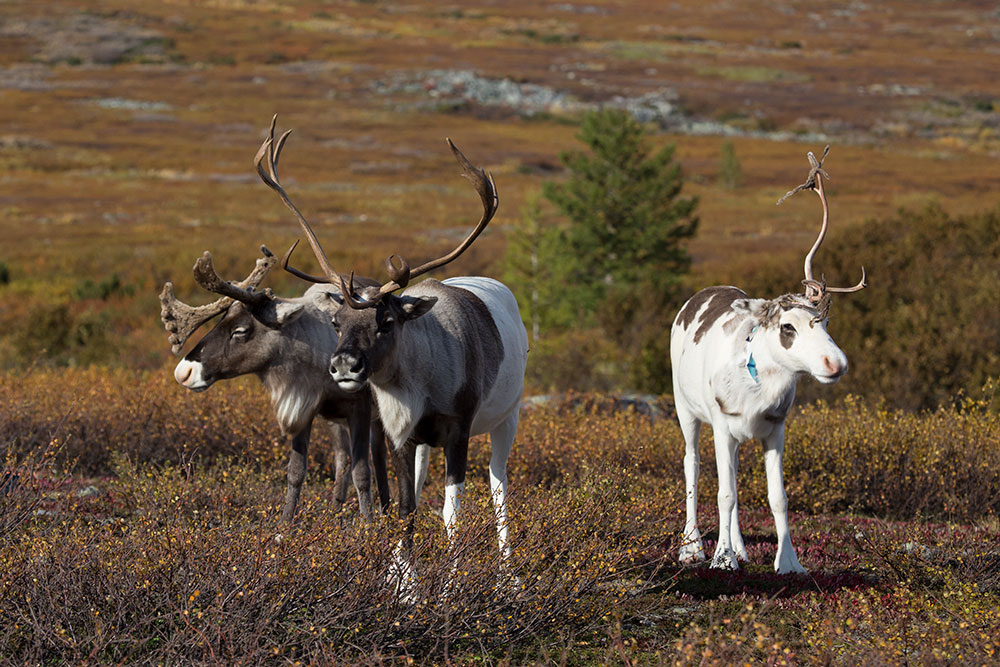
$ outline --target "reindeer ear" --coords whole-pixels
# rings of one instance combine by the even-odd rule
[[[416,319],[426,314],[437,302],[437,297],[418,297],[404,296],[400,298],[400,305],[402,313],[401,320],[406,321]]]
[[[733,302],[731,307],[736,312],[756,321],[760,322],[768,320],[778,306],[774,301],[763,299],[748,299],[738,299]]]
[[[342,296],[339,292],[329,291],[319,291],[313,294],[313,305],[328,315],[334,315],[344,304],[344,300]]]
[[[276,300],[273,304],[274,312],[274,320],[279,326],[283,326],[293,321],[299,317],[304,310],[304,304],[302,303]]]

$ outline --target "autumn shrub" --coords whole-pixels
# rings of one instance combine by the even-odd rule
[[[256,470],[271,470],[279,479],[289,450],[275,423],[265,389],[253,378],[221,383],[198,395],[175,384],[169,369],[149,373],[91,368],[37,371],[0,377],[0,440],[9,452],[24,453],[43,449],[57,431],[60,439],[59,461],[73,463],[76,474],[109,475],[120,456],[138,464],[177,464],[187,459],[206,464],[218,458],[237,457]],[[1000,417],[989,409],[990,397],[918,414],[856,399],[804,405],[793,412],[787,423],[785,477],[791,509],[811,513],[850,511],[902,519],[920,516],[967,520],[1000,514]],[[524,411],[510,465],[511,478],[531,486],[562,486],[599,467],[638,472],[641,484],[652,490],[661,485],[683,490],[683,439],[673,420],[608,409],[616,401],[581,394],[570,400]],[[767,507],[767,493],[760,445],[749,442],[741,448],[739,489],[741,505]],[[331,475],[330,436],[320,419],[314,429],[312,470],[322,476]],[[716,475],[710,429],[705,427],[701,442],[703,499],[714,498]],[[470,454],[470,467],[485,476],[489,452],[486,437],[475,439]]]
[[[221,385],[199,396],[177,385],[169,369],[149,373],[93,367],[84,369],[41,370],[0,375],[0,435],[11,449],[27,451],[43,445],[51,433],[59,430],[64,442],[59,455],[65,460],[76,460],[79,474],[109,475],[112,458],[118,454],[145,463],[177,462],[194,454],[209,457],[240,454],[270,460],[281,454],[271,454],[278,433],[265,392],[256,380],[244,379]],[[324,430],[319,428],[316,433],[323,443]]]
[[[45,515],[36,516],[0,546],[0,651],[23,662],[183,662],[352,661],[372,656],[447,655],[449,650],[504,651],[514,642],[547,635],[554,627],[582,631],[605,617],[608,601],[623,601],[644,591],[667,550],[660,512],[650,505],[663,497],[634,503],[632,482],[612,483],[607,471],[595,470],[576,485],[555,490],[519,488],[511,495],[513,558],[508,568],[499,568],[487,482],[469,484],[461,528],[450,548],[438,517],[419,513],[413,554],[420,582],[407,594],[390,575],[403,529],[400,521],[382,517],[376,525],[357,524],[332,510],[330,486],[310,486],[299,524],[292,530],[276,528],[273,486],[264,476],[230,460],[208,468],[187,464],[151,469],[122,462],[100,496],[83,500],[72,492],[48,502]]]
[[[810,578],[782,578],[769,569],[775,550],[760,447],[752,442],[741,450],[740,480],[741,523],[751,561],[745,573],[682,569],[674,562],[684,511],[683,442],[665,404],[653,416],[622,409],[617,397],[584,394],[524,409],[508,474],[512,561],[500,567],[488,482],[488,438],[473,438],[460,527],[450,547],[438,513],[444,492],[442,455],[435,449],[423,502],[415,516],[416,587],[407,592],[391,575],[405,527],[394,517],[378,516],[370,526],[357,522],[353,500],[336,513],[328,468],[312,465],[294,528],[278,526],[287,448],[273,424],[264,389],[255,381],[222,383],[199,395],[176,386],[167,368],[155,374],[92,369],[40,370],[5,377],[0,387],[0,426],[6,451],[5,479],[15,478],[19,496],[0,496],[0,651],[18,662],[230,663],[376,661],[410,657],[440,661],[477,655],[513,661],[560,660],[563,654],[593,661],[744,662],[796,663],[807,657],[843,663],[857,650],[884,664],[914,651],[916,637],[943,659],[993,650],[1000,620],[988,607],[1000,584],[996,553],[1000,420],[981,400],[919,414],[853,400],[804,406],[789,416],[785,471],[795,544]],[[713,548],[716,482],[710,432],[702,438],[701,521],[708,551]],[[54,441],[60,448],[41,471],[25,464]],[[55,471],[74,465],[69,486]],[[320,428],[314,451],[329,449]]]

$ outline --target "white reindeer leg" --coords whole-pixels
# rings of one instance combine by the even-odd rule
[[[732,510],[730,533],[732,548],[738,560],[744,562],[748,562],[748,557],[744,541],[742,537],[739,524],[738,513],[739,506],[738,501],[738,483],[735,487],[737,491]],[[739,444],[737,444],[733,463],[734,477],[738,479],[739,451]]]
[[[415,505],[419,505],[420,496],[425,483],[428,472],[431,446],[426,444],[421,444],[416,447],[415,464],[415,486],[414,491],[415,501]]]
[[[686,521],[679,556],[679,562],[685,564],[703,562],[706,558],[700,533],[697,524],[698,480],[700,468],[700,454],[698,444],[701,427],[701,422],[680,405],[677,405],[677,414],[686,446],[684,461],[686,492]]]
[[[782,425],[774,429],[769,437],[764,440],[764,453],[769,503],[774,517],[778,544],[774,567],[778,574],[796,573],[805,573],[805,569],[800,564],[791,542],[787,518],[787,500],[784,488],[782,464],[784,445],[784,429]]]
[[[490,484],[495,513],[498,542],[503,564],[508,564],[511,554],[511,550],[508,540],[508,531],[506,497],[507,489],[507,476],[506,467],[516,432],[518,420],[518,416],[516,412],[490,432],[491,448],[490,473]]]
[[[731,542],[731,528],[732,516],[736,506],[736,453],[739,445],[729,434],[724,424],[713,425],[713,431],[719,482],[718,500],[719,512],[719,533],[718,544],[711,564],[712,568],[735,570],[740,568]]]

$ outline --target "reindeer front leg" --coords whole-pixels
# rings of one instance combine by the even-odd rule
[[[386,461],[387,456],[386,439],[383,426],[380,420],[375,419],[371,424],[371,445],[372,463],[375,470],[376,484],[378,491],[381,513],[387,514],[391,504]]]
[[[416,601],[416,572],[412,562],[412,554],[414,523],[416,504],[414,485],[415,445],[410,442],[398,447],[391,439],[388,443],[396,472],[398,496],[398,514],[406,523],[404,537],[397,546],[394,558],[395,562],[390,573],[390,579],[398,588],[402,599],[411,602]]]
[[[740,529],[738,514],[739,509],[738,492],[738,484],[736,484],[737,492],[734,500],[731,519],[730,533],[732,548],[739,561],[748,562],[748,556],[743,538]],[[739,444],[737,444],[733,465],[734,478],[738,479],[739,451]]]
[[[290,453],[287,471],[287,480],[286,499],[281,518],[282,523],[287,525],[292,523],[301,492],[305,477],[309,441],[312,423],[311,418],[304,428],[292,438],[292,449]]]
[[[360,515],[366,520],[371,520],[373,516],[371,485],[371,471],[369,463],[371,419],[371,401],[366,398],[356,401],[349,422],[349,427],[351,434],[351,460],[352,478],[358,497]]]
[[[717,547],[711,564],[712,568],[735,570],[739,569],[738,560],[733,548],[731,533],[733,512],[736,506],[736,457],[738,449],[738,442],[732,438],[724,424],[713,424],[713,431],[719,483],[718,496],[719,518],[719,535]]]
[[[446,469],[446,479],[445,500],[443,510],[443,517],[450,542],[457,527],[457,521],[464,489],[467,465],[468,443],[468,432],[458,435],[449,443],[445,447]]]
[[[774,565],[776,572],[780,574],[795,573],[805,573],[805,569],[800,564],[790,538],[787,517],[787,500],[784,488],[782,467],[784,444],[784,426],[777,426],[763,442],[766,475],[767,479],[769,503],[774,517],[778,544]]]
[[[697,523],[698,480],[700,469],[700,455],[698,441],[702,423],[678,403],[677,414],[685,442],[684,468],[686,488],[686,521],[678,561],[683,564],[698,563],[706,559],[701,536]]]

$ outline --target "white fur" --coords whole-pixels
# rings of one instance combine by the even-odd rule
[[[415,458],[415,478],[414,483],[415,489],[415,504],[419,505],[420,496],[425,483],[429,467],[430,453],[430,445],[422,444],[416,447]]]
[[[810,323],[812,313],[796,307],[780,313],[780,322],[793,324],[797,332],[792,348],[786,349],[780,344],[780,323],[765,328],[759,320],[768,302],[745,299],[734,302],[732,310],[717,318],[696,345],[694,341],[701,314],[708,310],[712,300],[707,301],[685,329],[677,317],[671,330],[671,357],[676,411],[687,446],[684,461],[687,515],[680,554],[680,562],[696,562],[706,559],[697,522],[697,484],[700,464],[698,442],[701,423],[712,424],[719,481],[719,541],[711,566],[726,569],[739,569],[738,560],[748,559],[739,529],[736,478],[739,444],[751,439],[760,439],[764,446],[769,502],[775,521],[778,545],[774,566],[778,573],[805,572],[797,558],[788,532],[787,505],[782,474],[784,442],[784,420],[768,420],[764,415],[782,415],[793,402],[797,378],[808,373],[823,382],[835,382],[847,369],[847,359],[826,331],[825,322]],[[749,346],[757,366],[758,382],[753,379],[746,368],[748,349],[747,340],[754,326],[758,326]]]
[[[200,361],[190,361],[185,358],[179,361],[175,368],[174,375],[175,379],[183,386],[188,389],[195,391],[202,391],[210,386],[203,378],[203,367]]]
[[[284,433],[297,433],[302,430],[317,411],[319,396],[294,385],[281,387],[272,387],[270,394],[277,421]]]
[[[445,499],[442,513],[449,539],[452,539],[457,526],[457,518],[459,513],[461,502],[461,497],[464,491],[465,482],[458,484],[450,484],[446,485],[445,494]]]

